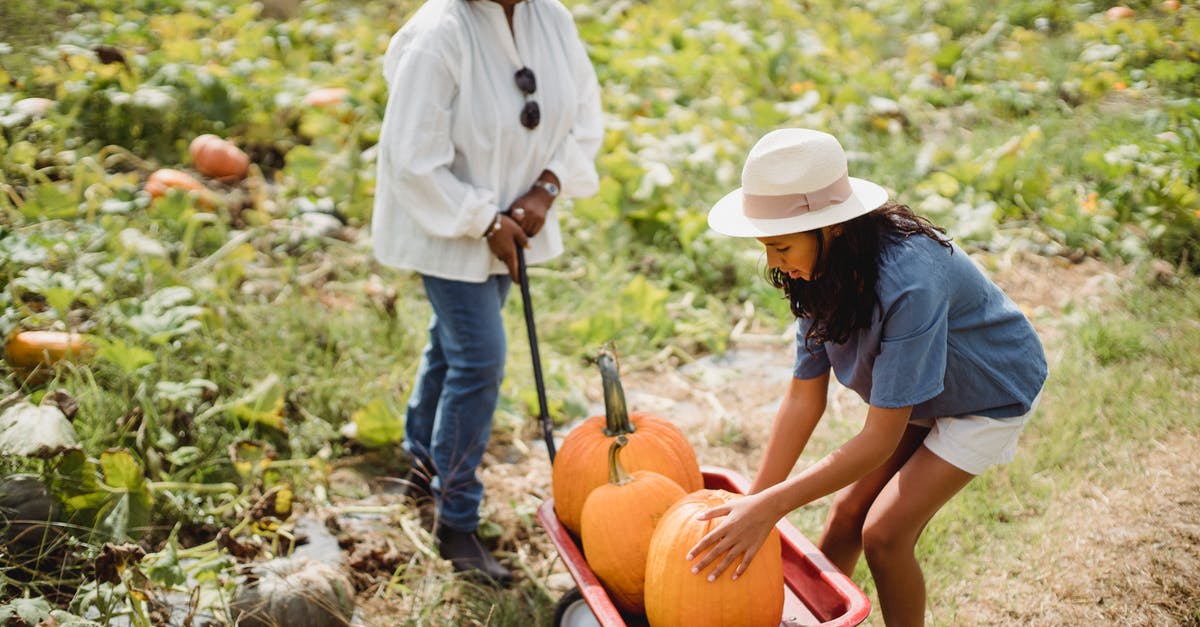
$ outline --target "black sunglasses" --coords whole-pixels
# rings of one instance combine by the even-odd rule
[[[523,67],[513,75],[517,86],[525,97],[526,101],[520,113],[520,123],[526,128],[531,130],[537,127],[540,121],[540,110],[537,102],[529,99],[531,95],[536,92],[536,80],[532,71],[527,67]]]

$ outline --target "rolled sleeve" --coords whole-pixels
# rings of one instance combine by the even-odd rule
[[[925,284],[914,286],[900,294],[884,316],[880,350],[872,368],[872,385],[869,402],[873,405],[886,408],[912,406],[934,398],[944,390],[947,360],[947,347],[949,302],[942,287],[932,281]]]
[[[422,49],[410,49],[400,57],[391,76],[385,126],[381,133],[381,176],[388,176],[392,182],[390,203],[385,210],[408,212],[419,227],[434,236],[443,238],[478,237],[483,235],[499,209],[494,192],[468,184],[450,171],[456,154],[451,136],[452,106],[457,93],[455,74],[438,55]]]
[[[796,352],[793,371],[793,378],[805,380],[816,378],[829,372],[831,363],[824,345],[814,345],[811,353],[805,343],[805,336],[812,323],[812,320],[799,320],[797,325],[796,344]]]

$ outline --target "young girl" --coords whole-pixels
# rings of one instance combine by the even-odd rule
[[[1032,326],[1011,300],[932,224],[899,204],[887,202],[887,192],[872,182],[849,177],[844,150],[832,135],[807,129],[783,129],[766,134],[751,150],[742,174],[743,187],[725,196],[710,211],[708,221],[713,230],[735,237],[755,237],[766,249],[769,279],[786,294],[798,323],[794,376],[777,413],[760,469],[747,497],[702,513],[700,519],[724,519],[689,552],[694,572],[713,581],[731,566],[733,579],[746,569],[771,529],[787,512],[837,491],[818,546],[844,573],[851,573],[863,552],[875,581],[884,620],[889,625],[921,625],[924,619],[925,589],[914,548],[926,524],[945,503],[987,467],[1012,460],[1019,435],[1037,403],[1048,370],[1041,344]],[[788,476],[826,408],[830,372],[870,404],[859,434],[793,477]]]

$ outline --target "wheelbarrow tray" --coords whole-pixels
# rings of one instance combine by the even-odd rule
[[[859,625],[870,612],[869,599],[849,578],[838,570],[826,557],[785,518],[776,525],[780,533],[783,562],[785,597],[782,625],[786,627],[813,626],[836,627]],[[538,509],[537,516],[540,524],[545,528],[589,607],[602,626],[610,627],[647,625],[644,617],[623,614],[618,610],[583,556],[581,544],[562,524],[555,513],[553,499],[549,499]],[[749,480],[732,470],[705,466],[702,470],[705,487],[743,494],[750,488]]]

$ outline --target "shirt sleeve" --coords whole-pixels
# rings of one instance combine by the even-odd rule
[[[546,168],[555,174],[560,182],[560,188],[562,196],[579,198],[593,196],[599,189],[599,179],[595,164],[595,158],[603,139],[603,119],[599,85],[594,68],[579,37],[573,22],[570,22],[568,41],[575,51],[570,56],[571,74],[575,79],[577,106],[575,121],[571,130],[554,152]]]
[[[420,48],[410,48],[400,55],[388,79],[389,93],[380,143],[382,168],[379,175],[391,177],[392,197],[400,200],[394,210],[407,211],[420,226],[431,235],[444,238],[481,237],[499,212],[494,192],[471,185],[456,177],[450,169],[455,157],[455,148],[451,138],[452,106],[458,91],[453,72],[437,54]]]
[[[830,370],[830,362],[824,345],[814,345],[811,353],[806,346],[805,335],[812,324],[811,320],[800,319],[797,324],[796,345],[796,354],[794,363],[793,378],[805,380],[820,377]]]
[[[884,314],[880,351],[872,367],[872,384],[869,403],[878,407],[890,408],[912,406],[929,400],[942,393],[946,374],[949,301],[946,294],[944,281],[931,278],[905,288]]]

